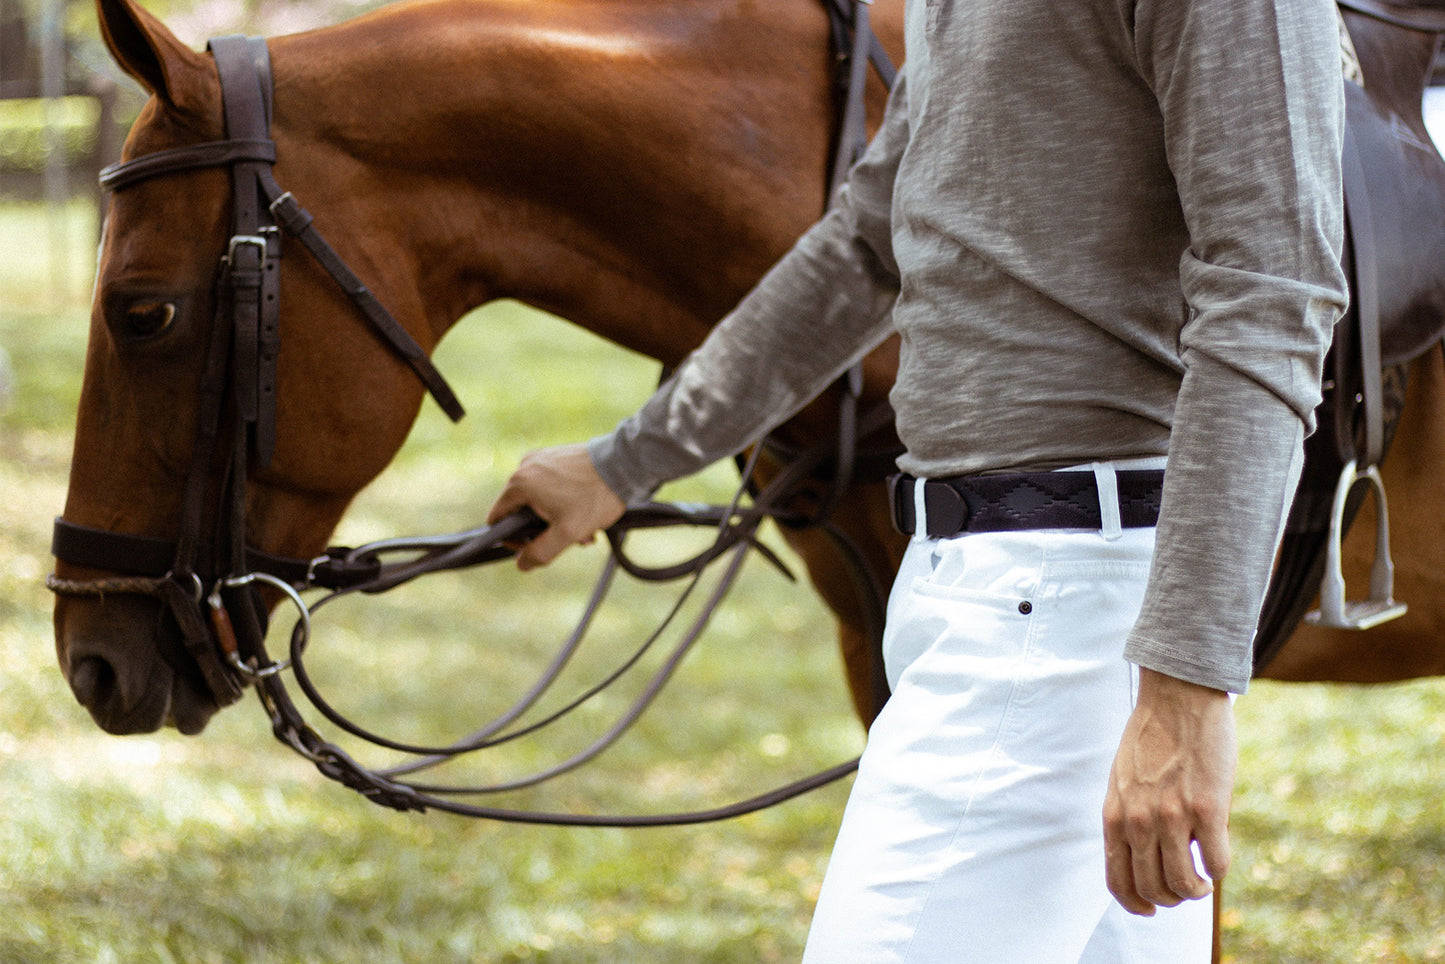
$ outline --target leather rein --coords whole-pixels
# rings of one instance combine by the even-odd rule
[[[315,559],[286,558],[246,546],[245,492],[248,467],[269,465],[275,443],[276,363],[279,351],[279,263],[282,233],[300,242],[349,296],[373,333],[406,362],[453,421],[464,413],[455,395],[422,349],[315,230],[311,216],[272,176],[277,148],[270,135],[272,84],[268,50],[263,39],[231,36],[210,40],[223,94],[226,140],[162,151],[110,166],[101,173],[101,187],[115,192],[156,177],[214,167],[230,168],[234,198],[232,234],[219,268],[217,303],[198,400],[197,427],[176,540],[117,533],[55,520],[52,552],[73,565],[125,574],[96,580],[46,579],[58,595],[88,597],[125,593],[158,597],[176,620],[183,649],[162,632],[162,655],[177,673],[197,674],[220,707],[237,701],[247,685],[255,686],[278,739],[312,761],[322,774],[399,811],[437,809],[466,816],[551,825],[662,826],[721,820],[765,808],[836,780],[856,769],[857,759],[733,805],[689,813],[629,816],[536,812],[475,805],[452,798],[531,786],[586,762],[616,741],[656,696],[728,591],[750,547],[788,571],[755,537],[764,520],[822,527],[845,553],[879,634],[885,593],[862,554],[823,512],[803,516],[788,506],[801,485],[833,464],[836,484],[848,482],[857,440],[892,423],[886,406],[858,416],[856,391],[845,392],[837,440],[803,452],[743,507],[740,494],[729,507],[650,504],[631,507],[608,535],[612,551],[581,622],[533,689],[494,721],[460,741],[444,746],[411,746],[372,733],[338,713],[316,689],[304,667],[312,613],[336,598],[391,589],[427,573],[464,568],[508,557],[514,544],[540,532],[542,522],[526,511],[485,527],[445,536],[389,539],[356,548],[334,547]],[[612,729],[581,753],[535,776],[480,788],[421,783],[401,778],[467,753],[530,734],[580,706],[639,663],[698,585],[706,565],[731,555],[701,613],[641,696]],[[578,647],[618,568],[650,581],[690,579],[670,615],[608,678],[539,723],[513,726],[537,702]],[[857,0],[827,0],[846,88],[834,170],[845,170],[861,153],[866,137],[862,90],[869,62],[890,85],[894,73],[868,24],[867,6]],[[705,526],[718,530],[713,544],[694,558],[660,569],[637,564],[624,550],[629,530],[674,525]],[[419,756],[421,760],[385,770],[368,769],[307,724],[281,680],[288,669],[313,705],[337,727],[370,743]],[[299,611],[286,660],[268,656],[263,588],[290,600]],[[226,467],[214,489],[207,470],[219,461]],[[324,597],[308,604],[299,593],[324,589]],[[209,527],[205,520],[207,505],[217,506]]]

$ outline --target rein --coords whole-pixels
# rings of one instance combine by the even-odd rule
[[[795,459],[744,508],[740,492],[730,506],[634,505],[607,534],[612,552],[579,624],[535,686],[511,708],[467,738],[442,747],[400,743],[368,731],[332,708],[304,669],[313,613],[338,597],[389,590],[426,574],[500,561],[544,526],[527,511],[493,525],[445,536],[389,539],[355,548],[333,547],[314,559],[285,558],[258,551],[245,544],[245,492],[248,466],[267,466],[275,445],[276,363],[279,352],[279,265],[282,232],[300,242],[350,297],[372,332],[406,362],[453,421],[464,415],[456,396],[422,349],[315,230],[312,217],[272,176],[277,149],[270,135],[272,82],[265,40],[230,35],[209,42],[221,82],[227,139],[163,151],[110,166],[100,173],[101,187],[114,192],[157,177],[212,167],[229,167],[234,191],[232,235],[219,269],[217,304],[199,396],[197,430],[183,496],[179,535],[173,540],[111,532],[56,519],[51,552],[69,564],[124,574],[96,580],[47,579],[48,588],[62,596],[144,595],[159,598],[175,619],[183,649],[161,632],[163,656],[178,673],[195,670],[220,707],[238,700],[246,685],[254,685],[278,739],[312,761],[323,774],[394,810],[440,810],[503,821],[579,826],[662,826],[720,820],[766,808],[855,771],[856,759],[733,805],[687,813],[633,816],[546,813],[480,806],[452,799],[537,784],[590,760],[616,741],[645,710],[697,639],[732,585],[748,550],[756,549],[791,578],[785,566],[756,538],[763,521],[822,527],[844,551],[880,635],[883,590],[857,547],[828,518],[828,507],[805,516],[787,507],[800,486],[834,462],[835,486],[850,481],[857,440],[892,423],[887,405],[858,416],[859,373],[849,376],[836,444],[815,446]],[[400,779],[451,759],[535,732],[584,704],[641,662],[699,584],[706,565],[725,556],[731,557],[701,612],[638,699],[603,736],[577,755],[537,775],[492,786],[447,786]],[[618,569],[651,581],[690,579],[664,623],[603,681],[539,723],[512,727],[549,688],[580,644]],[[863,150],[862,86],[869,60],[890,83],[893,72],[868,24],[866,5],[855,0],[829,0],[827,5],[848,83],[834,168],[845,171]],[[683,563],[659,569],[639,564],[625,552],[626,534],[634,529],[678,525],[713,527],[718,532],[712,546]],[[281,680],[289,670],[313,706],[335,726],[370,743],[422,758],[383,770],[369,769],[308,725]],[[264,591],[279,594],[298,608],[287,657],[277,662],[266,652]],[[207,472],[221,454],[225,469],[214,491]],[[311,589],[326,593],[309,604],[300,594]],[[219,506],[209,528],[204,519],[207,504]]]

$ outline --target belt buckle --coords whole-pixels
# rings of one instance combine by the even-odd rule
[[[920,480],[902,473],[890,476],[887,480],[891,519],[896,530],[903,535],[921,534],[937,538],[951,537],[962,533],[972,512],[965,495],[947,482]],[[925,513],[922,527],[912,508],[916,503],[916,488],[920,483],[924,486],[923,494]],[[904,482],[912,483],[908,488],[904,488]],[[912,527],[907,524],[911,517]]]
[[[924,498],[927,521],[928,535],[943,538],[960,535],[965,532],[972,510],[962,490],[946,482],[925,483]]]

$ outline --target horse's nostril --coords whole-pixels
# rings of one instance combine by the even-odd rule
[[[87,657],[72,667],[70,675],[70,685],[75,695],[81,704],[89,708],[100,706],[112,695],[116,684],[116,676],[114,670],[109,663],[98,657]]]

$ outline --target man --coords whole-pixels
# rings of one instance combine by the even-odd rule
[[[903,341],[893,401],[905,453],[893,511],[912,539],[891,599],[884,650],[893,697],[873,727],[824,884],[804,959],[812,964],[905,962],[1207,961],[1212,881],[1225,874],[1235,753],[1230,695],[1246,688],[1255,623],[1317,400],[1323,356],[1344,300],[1340,158],[1343,108],[1336,14],[1327,0],[912,0],[906,14],[907,59],[880,131],[829,215],[810,231],[641,410],[606,438],[529,455],[492,509],[494,519],[528,504],[551,525],[517,556],[530,569],[616,520],[626,502],[736,450],[804,403],[896,327]]]

